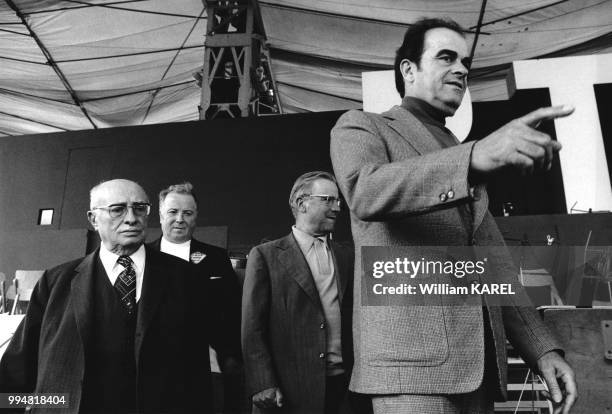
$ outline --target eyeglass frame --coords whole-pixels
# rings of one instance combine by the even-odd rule
[[[318,198],[325,202],[329,206],[331,206],[335,204],[338,208],[342,208],[343,204],[343,202],[341,198],[325,194],[311,194],[305,193],[301,195],[297,198],[306,197],[311,197]]]
[[[147,202],[139,202],[131,204],[123,203],[112,204],[107,206],[93,207],[90,211],[96,210],[98,209],[106,211],[110,217],[114,219],[121,218],[125,217],[129,208],[131,208],[134,216],[139,217],[148,217],[150,213],[151,209],[151,204]],[[124,209],[123,213],[115,216],[110,212],[112,207],[123,207]],[[144,206],[147,208],[145,214],[139,214],[135,208]]]

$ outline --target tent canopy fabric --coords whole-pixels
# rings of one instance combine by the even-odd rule
[[[142,124],[197,120],[201,92],[193,76],[203,65],[207,18],[205,4],[201,0],[0,0],[0,136],[4,136]],[[484,0],[259,0],[259,5],[270,51],[273,74],[284,113],[361,108],[361,72],[391,68],[395,52],[408,25],[420,17],[446,16],[454,19],[467,29],[466,40],[472,46]],[[612,0],[487,0],[485,4],[470,77],[471,96],[475,101],[507,99],[505,79],[510,62],[529,58],[612,52]]]

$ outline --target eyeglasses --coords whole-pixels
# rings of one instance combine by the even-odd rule
[[[302,197],[305,197],[318,198],[323,201],[329,206],[335,205],[339,208],[343,207],[342,206],[342,202],[340,198],[333,196],[322,194],[303,194]]]
[[[99,209],[107,211],[111,218],[117,218],[124,217],[127,213],[128,208],[132,209],[134,215],[138,217],[149,216],[151,204],[147,203],[134,203],[129,205],[127,204],[115,204],[105,207],[95,207],[91,209],[94,210]]]

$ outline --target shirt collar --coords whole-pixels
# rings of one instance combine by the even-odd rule
[[[190,247],[191,241],[191,239],[185,242],[179,243],[175,243],[168,240],[164,237],[162,236],[160,245],[164,245],[169,246],[172,248],[179,248],[186,247],[184,246]]]
[[[303,252],[307,252],[311,247],[316,239],[321,239],[327,246],[327,236],[319,236],[315,237],[299,229],[294,225],[292,227],[292,232],[298,243]]]
[[[181,258],[187,261],[190,261],[190,249],[191,239],[185,242],[179,243],[174,243],[162,237],[160,244],[160,250],[165,253]]]
[[[107,250],[103,243],[101,244],[100,251],[100,259],[105,269],[112,269],[116,266],[122,266],[117,263],[117,259],[121,256]],[[134,267],[137,273],[140,270],[144,269],[145,259],[145,250],[144,245],[141,245],[138,250],[133,253],[129,256],[132,260],[134,264]]]

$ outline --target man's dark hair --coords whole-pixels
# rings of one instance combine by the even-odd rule
[[[463,36],[464,29],[457,23],[453,20],[448,18],[422,18],[411,25],[406,32],[404,38],[402,45],[397,49],[394,66],[396,88],[402,98],[404,97],[405,89],[404,80],[400,70],[400,64],[402,60],[407,59],[419,65],[424,48],[424,42],[426,31],[436,28],[446,28],[455,31]]]

